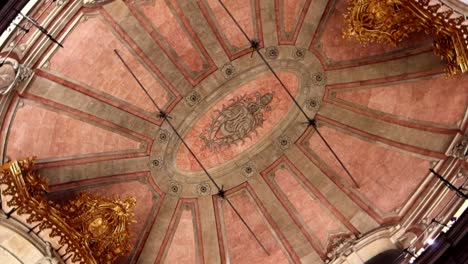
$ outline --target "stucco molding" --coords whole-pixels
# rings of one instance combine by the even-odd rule
[[[336,264],[349,263],[358,264],[363,263],[382,252],[397,248],[393,236],[400,228],[399,224],[395,226],[390,226],[378,229],[363,236],[353,237],[344,241],[329,254],[326,262],[330,264]]]
[[[8,58],[0,57],[0,95],[5,95],[9,93],[15,89],[19,84],[23,82],[27,79],[32,76],[32,70],[28,67],[19,63],[18,61],[12,58]]]
[[[457,133],[449,147],[446,153],[447,156],[456,158],[457,159],[461,160],[468,161],[468,132],[465,134]]]

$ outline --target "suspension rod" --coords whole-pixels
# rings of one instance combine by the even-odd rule
[[[131,69],[120,54],[116,49],[113,50],[119,59],[130,73],[134,79],[149,98],[153,104],[159,112],[158,117],[166,121],[171,128],[182,143],[187,149],[202,169],[206,175],[215,186],[218,191],[217,195],[223,199],[227,201],[230,206],[234,211],[241,221],[246,227],[250,233],[268,256],[270,255],[265,246],[263,245],[250,227],[240,214],[232,202],[226,197],[224,188],[219,185],[210,174],[184,139],[172,123],[168,114],[162,110],[162,109],[152,97],[144,86],[139,80]]]
[[[229,10],[224,4],[222,0],[218,0],[218,1],[238,28],[249,42],[252,48],[260,57],[264,63],[268,68],[280,84],[281,86],[287,94],[307,120],[309,126],[312,126],[319,136],[324,143],[339,163],[346,173],[351,179],[355,188],[359,188],[359,185],[355,179],[335,152],[328,143],[315,125],[315,120],[309,117],[293,95],[291,93],[273,68],[260,51],[259,47],[258,42],[250,38],[240,25],[233,15]]]

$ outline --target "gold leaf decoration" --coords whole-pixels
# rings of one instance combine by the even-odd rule
[[[130,246],[129,224],[133,221],[134,215],[133,211],[136,204],[134,196],[123,199],[116,197],[108,198],[85,192],[80,193],[75,199],[63,205],[56,204],[46,199],[44,194],[48,192],[48,185],[45,179],[36,173],[33,168],[34,158],[8,162],[0,167],[0,187],[10,209],[24,218],[27,226],[33,226],[41,231],[45,229],[50,230],[49,238],[59,237],[56,248],[63,248],[66,253],[74,262],[90,264],[111,264],[119,257],[129,252]]]

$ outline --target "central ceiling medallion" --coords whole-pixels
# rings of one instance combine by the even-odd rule
[[[261,94],[257,92],[256,93],[246,94],[230,100],[230,104],[226,106],[223,105],[221,109],[214,111],[218,113],[212,120],[210,125],[200,134],[200,138],[204,143],[204,147],[212,151],[220,150],[223,147],[228,147],[234,144],[241,144],[245,142],[245,139],[250,138],[252,134],[257,133],[257,128],[262,127],[265,120],[263,112],[272,110],[269,105],[273,99],[274,93],[267,93]]]
[[[227,85],[219,89],[230,92],[213,99],[213,104],[196,119],[185,138],[187,143],[197,155],[199,159],[206,168],[213,168],[232,160],[247,151],[262,149],[266,144],[256,144],[262,141],[268,140],[267,135],[271,133],[284,119],[290,108],[292,102],[273,74],[264,70],[263,73],[256,73],[244,78],[237,78],[230,81]],[[201,169],[197,163],[183,146],[179,146],[176,156],[176,164],[178,169],[184,171],[200,171]],[[301,78],[297,71],[279,71],[278,74],[293,95],[296,94],[301,82]]]

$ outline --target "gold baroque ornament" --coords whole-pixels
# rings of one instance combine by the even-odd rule
[[[111,263],[119,256],[129,252],[130,248],[129,243],[129,238],[128,225],[132,220],[134,215],[132,211],[136,203],[135,198],[131,197],[122,200],[116,197],[109,199],[89,193],[81,192],[78,197],[62,207],[61,212],[67,223],[81,234],[83,241],[91,250],[93,255],[99,263]]]
[[[433,49],[434,53],[447,62],[447,74],[452,75],[468,71],[468,23],[462,15],[454,13],[454,11],[437,0],[432,1],[426,0],[350,0],[345,20],[344,36],[358,39],[363,44],[375,42],[389,44],[394,46],[413,33],[424,30],[427,34],[431,34],[434,38]]]
[[[387,43],[395,46],[410,34],[414,32],[418,32],[424,29],[419,20],[410,11],[403,7],[402,1],[396,0],[353,0],[349,2],[348,12],[345,16],[346,26],[344,33],[345,37],[354,37],[363,43]]]
[[[126,254],[130,250],[129,239],[129,225],[134,217],[133,210],[137,201],[132,197],[122,199],[115,197],[111,199],[85,192],[80,193],[75,199],[61,206],[47,200],[43,195],[49,190],[46,181],[33,170],[33,158],[10,162],[1,166],[0,185],[2,196],[6,201],[6,206],[24,219],[27,226],[35,226],[40,232],[46,229],[52,230],[48,236],[52,238],[60,237],[54,248],[61,248],[65,253],[64,258],[71,257],[72,262],[90,264],[113,263],[115,259]]]

